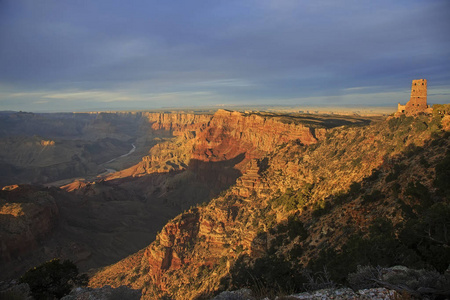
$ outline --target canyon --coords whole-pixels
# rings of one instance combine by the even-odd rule
[[[78,131],[66,128],[63,133],[51,128],[57,118],[56,127],[60,125],[59,115],[48,120],[40,116],[9,115],[3,123],[10,123],[12,134],[17,134],[18,123],[9,119],[30,118],[23,123],[31,123],[37,118],[35,126],[47,137],[28,136],[33,132],[27,127],[21,130],[29,135],[24,135],[20,141],[9,142],[13,138],[3,131],[5,150],[18,145],[29,148],[16,150],[16,160],[8,159],[15,151],[4,154],[4,161],[15,163],[14,168],[27,167],[27,174],[32,173],[35,179],[27,181],[30,176],[22,176],[24,184],[4,187],[2,199],[23,209],[22,197],[29,197],[30,203],[41,194],[52,200],[51,215],[38,213],[31,215],[21,212],[27,218],[24,222],[17,217],[5,219],[5,224],[12,224],[21,229],[13,235],[7,227],[2,235],[2,261],[7,272],[2,272],[3,279],[15,275],[40,262],[59,256],[73,260],[84,270],[109,264],[142,248],[153,240],[157,231],[171,218],[190,206],[208,201],[233,184],[242,173],[248,161],[268,151],[279,143],[298,138],[304,138],[306,143],[315,142],[314,131],[306,127],[289,125],[259,116],[248,116],[235,112],[220,111],[215,114],[202,115],[170,113],[149,113],[109,115],[97,114],[81,115],[81,121],[75,121]],[[118,172],[106,172],[100,177],[96,176],[108,163],[111,156],[129,151],[132,130],[137,128],[142,136],[135,135],[135,141],[139,148],[152,143],[156,144],[137,164]],[[84,167],[83,172],[69,174],[56,172],[46,178],[41,171],[33,173],[33,169],[36,164],[47,165],[44,170],[48,173],[54,162],[63,169],[73,165],[73,160],[64,161],[64,155],[73,153],[64,147],[71,147],[73,142],[82,145],[82,150],[94,148],[99,158],[91,160],[77,160],[78,166]],[[111,141],[103,147],[94,146],[106,140],[91,127],[106,128],[112,133]],[[37,232],[31,232],[30,228],[37,229],[46,218],[52,219],[52,226],[48,226]],[[65,176],[86,175],[86,169],[93,174],[68,182]],[[11,208],[5,204],[2,216],[9,216]],[[28,185],[35,182],[47,184],[48,188]],[[124,141],[122,149],[109,144]],[[84,130],[90,133],[76,137],[76,132]],[[40,123],[46,123],[48,128],[44,131]],[[55,184],[48,184],[49,177],[55,180]],[[20,157],[28,157],[26,161],[19,161]],[[120,158],[127,158],[123,154],[116,159],[120,162]],[[90,169],[85,167],[88,163],[94,166]],[[54,187],[62,184],[61,189]],[[31,139],[35,142],[23,142]],[[103,124],[106,118],[108,125]]]
[[[148,112],[102,116],[100,121],[85,121],[86,127],[108,128],[110,142],[116,146],[101,147],[100,130],[84,136],[84,141],[105,155],[99,160],[92,155],[80,164],[94,163],[92,168],[87,176],[59,186],[39,187],[29,185],[33,180],[23,184],[6,186],[1,193],[1,262],[4,280],[18,276],[28,268],[55,257],[72,259],[83,272],[89,271],[91,287],[127,285],[142,292],[143,299],[167,298],[182,299],[197,299],[209,297],[220,291],[252,285],[250,277],[264,275],[269,265],[286,265],[289,272],[308,268],[316,271],[333,260],[324,261],[327,253],[345,251],[351,236],[368,238],[374,225],[382,217],[398,228],[406,226],[408,206],[418,220],[418,198],[412,191],[419,188],[433,202],[421,210],[426,215],[433,206],[448,205],[446,197],[435,183],[441,175],[438,170],[447,157],[448,135],[445,118],[433,116],[391,118],[350,116],[326,116],[218,110],[214,113]],[[54,133],[37,138],[30,144],[37,149],[55,147],[63,137]],[[120,156],[129,153],[131,141],[137,150],[120,160]],[[263,271],[252,273],[263,261]],[[106,163],[117,156],[115,167]],[[108,166],[119,171],[102,173]],[[443,263],[435,261],[433,267],[442,268]],[[98,119],[100,115],[82,117]]]

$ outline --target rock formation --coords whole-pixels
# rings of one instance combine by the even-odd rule
[[[50,234],[57,224],[59,213],[58,208],[54,199],[45,189],[21,185],[11,189],[7,188],[0,191],[0,239],[1,243],[0,252],[0,262],[7,262],[16,259],[38,247],[39,242]]]

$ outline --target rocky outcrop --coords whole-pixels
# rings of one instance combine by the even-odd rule
[[[260,173],[262,168],[263,161],[259,161],[255,159],[249,162],[246,172],[242,176],[237,179],[236,184],[233,188],[235,194],[242,197],[247,198],[254,192],[260,192],[266,188],[267,186],[262,180]]]
[[[152,129],[157,130],[165,130],[172,131],[176,135],[181,132],[188,130],[195,130],[202,126],[206,126],[211,119],[213,115],[203,114],[179,113],[144,113],[144,117],[152,124]]]
[[[53,146],[55,145],[55,141],[49,140],[41,140],[40,145],[45,147],[49,146]]]
[[[168,223],[161,232],[158,237],[158,244],[153,247],[149,247],[146,251],[144,255],[148,260],[153,281],[159,284],[162,282],[162,273],[170,269],[174,270],[179,269],[182,265],[186,263],[184,252],[185,249],[196,240],[199,230],[199,215],[197,210],[186,213]]]
[[[50,234],[57,223],[59,214],[58,208],[53,197],[44,189],[28,186],[19,186],[14,189],[0,191],[0,239],[1,243],[0,254],[0,261],[6,262],[19,257],[31,251],[37,247],[40,240]]]

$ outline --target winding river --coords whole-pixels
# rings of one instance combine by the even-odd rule
[[[136,147],[132,142],[131,146],[132,144],[132,149],[127,153],[115,158],[111,159],[111,160],[106,162],[105,164],[111,163],[112,162],[118,159],[128,156],[134,152],[135,152],[136,148]]]
[[[107,164],[115,161],[118,159],[128,156],[134,152],[135,152],[136,148],[136,147],[132,142],[132,148],[129,152],[118,157],[114,158],[110,160],[103,164]],[[104,176],[113,173],[117,172],[117,170],[109,168],[105,168],[105,171],[97,175],[98,176]]]

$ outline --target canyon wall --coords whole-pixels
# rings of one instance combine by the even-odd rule
[[[7,262],[19,258],[23,255],[38,247],[39,241],[46,237],[50,234],[57,224],[59,216],[59,211],[54,199],[45,189],[29,186],[19,186],[15,185],[3,188],[0,192],[0,201],[3,202],[0,206],[0,240],[1,244],[0,251],[0,262]]]
[[[157,130],[168,130],[173,131],[175,135],[180,132],[191,129],[195,130],[202,126],[206,126],[212,117],[212,115],[206,114],[177,113],[149,113],[143,113],[143,117],[147,119],[152,125],[152,129]]]
[[[237,170],[244,171],[246,165],[251,159],[258,158],[269,152],[274,151],[276,147],[289,141],[297,140],[302,144],[309,145],[317,142],[317,138],[323,137],[323,130],[316,130],[301,124],[290,124],[284,123],[274,117],[228,111],[220,109],[213,115],[182,114],[178,113],[148,113],[144,115],[151,124],[153,130],[169,130],[175,136],[174,140],[158,144],[149,151],[149,155],[145,156],[139,164],[121,172],[112,175],[107,178],[112,179],[128,176],[141,176],[152,173],[184,170],[189,167],[196,168],[205,166],[198,162],[222,162],[229,161]]]

